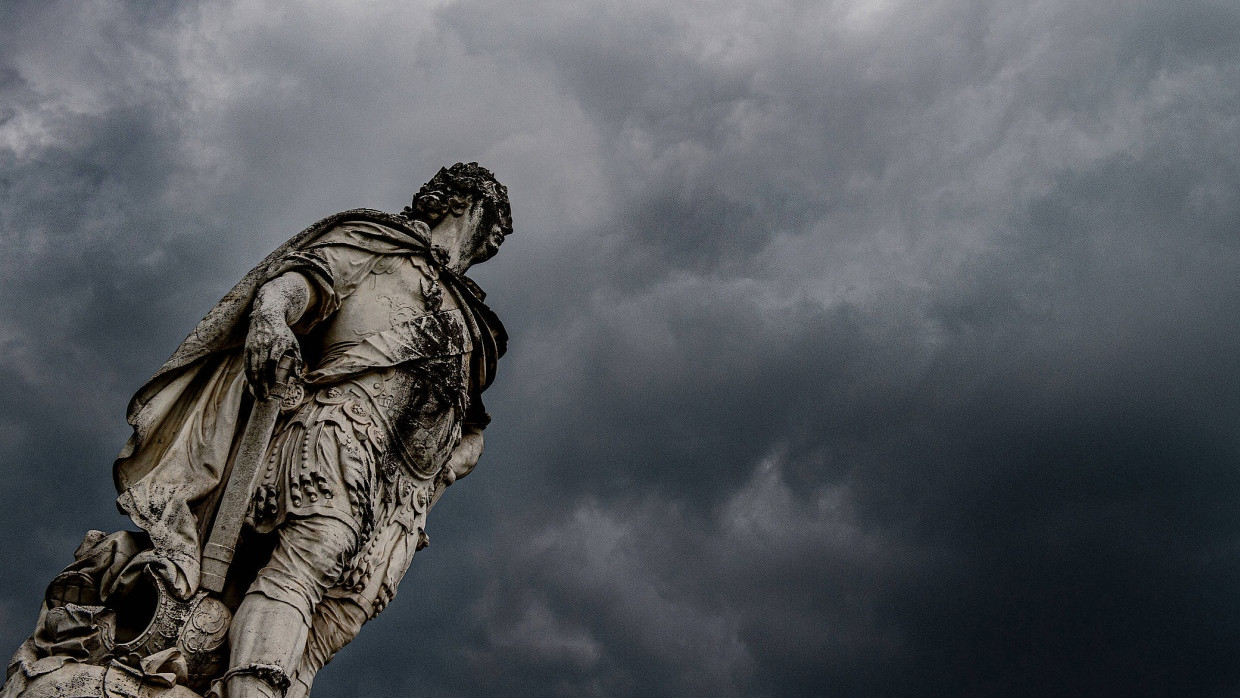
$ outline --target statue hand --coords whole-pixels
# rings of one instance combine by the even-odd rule
[[[476,465],[483,450],[483,437],[482,430],[468,428],[463,435],[460,443],[453,451],[444,467],[444,480],[449,484],[471,472]]]
[[[276,381],[277,366],[281,358],[286,355],[291,355],[293,359],[292,375],[300,374],[302,362],[298,340],[286,322],[283,313],[275,314],[271,313],[256,312],[252,315],[245,346],[245,365],[246,375],[258,399],[266,399]]]

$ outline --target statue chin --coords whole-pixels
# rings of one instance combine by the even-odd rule
[[[484,262],[496,256],[505,237],[502,233],[487,235],[475,248],[470,258],[470,265],[479,264]]]

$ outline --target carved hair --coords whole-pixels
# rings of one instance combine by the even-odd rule
[[[414,197],[411,206],[406,207],[402,213],[408,219],[421,221],[433,228],[450,210],[458,214],[464,213],[467,196],[471,194],[485,202],[484,219],[487,229],[494,223],[499,223],[505,235],[512,233],[511,210],[506,187],[498,182],[489,170],[474,162],[470,163],[457,163],[448,168],[442,168],[430,181],[423,185]]]

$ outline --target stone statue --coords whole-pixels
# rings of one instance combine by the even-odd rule
[[[262,261],[227,294],[133,398],[127,414],[135,432],[113,466],[119,507],[142,530],[87,534],[71,565],[50,584],[35,632],[12,659],[0,697],[203,696],[234,698],[308,695],[316,672],[391,600],[415,552],[427,544],[426,516],[445,488],[474,468],[483,447],[482,430],[490,420],[480,400],[506,347],[506,333],[465,270],[493,256],[512,227],[507,189],[477,163],[457,164],[435,174],[400,216],[360,208],[330,216],[298,234]]]

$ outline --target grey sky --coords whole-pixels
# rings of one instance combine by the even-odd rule
[[[111,504],[110,461],[125,439],[124,403],[201,316],[263,254],[322,215],[363,205],[397,212],[439,166],[476,159],[510,188],[516,232],[498,257],[474,272],[514,338],[486,403],[494,417],[481,467],[444,497],[397,601],[323,672],[318,695],[783,695],[1226,695],[1239,690],[1239,450],[1240,10],[1233,2],[884,0],[510,3],[443,0],[423,3],[9,2],[0,7],[0,492],[0,645],[15,648],[32,626],[40,593],[88,529],[126,526]]]

